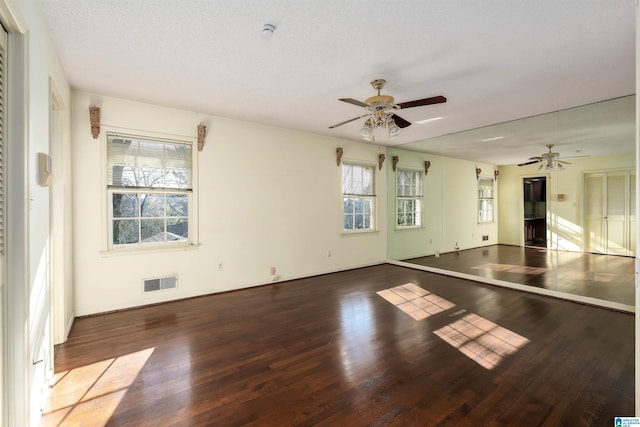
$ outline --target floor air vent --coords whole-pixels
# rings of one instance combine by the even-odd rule
[[[177,275],[175,276],[170,276],[159,278],[148,279],[144,279],[143,283],[144,293],[150,292],[168,289],[173,289],[177,287]]]

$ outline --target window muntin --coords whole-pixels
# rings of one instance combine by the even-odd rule
[[[422,226],[423,183],[423,175],[421,171],[417,171],[397,169],[396,176],[397,220],[397,228],[416,228]]]
[[[343,231],[371,231],[375,229],[375,170],[373,166],[343,163],[342,189],[343,199]]]
[[[107,150],[108,166],[107,173],[110,223],[110,246],[178,242],[189,242],[190,206],[192,202],[192,147],[191,143],[107,133]]]
[[[483,223],[494,222],[494,178],[481,178],[478,179],[478,222]]]

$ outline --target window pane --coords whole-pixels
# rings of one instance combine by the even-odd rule
[[[113,244],[124,244],[137,243],[139,240],[139,224],[137,219],[133,220],[113,220]]]
[[[164,219],[141,219],[141,236],[143,242],[160,242],[165,241],[164,231]]]
[[[166,198],[167,208],[167,216],[188,216],[188,196],[184,195],[168,194]]]
[[[373,168],[368,168],[363,167],[362,190],[361,194],[371,195],[374,194],[373,189]]]
[[[185,240],[188,236],[188,218],[167,218],[167,231],[169,235],[167,239],[176,240]]]
[[[370,195],[374,195],[374,168],[367,166],[348,164],[343,163],[343,184],[342,188],[343,194]]]
[[[413,213],[408,213],[407,215],[407,219],[406,221],[407,225],[411,225],[410,226],[414,225],[414,217]]]
[[[364,212],[369,215],[372,214],[373,210],[373,200],[371,199],[365,199],[363,201],[365,205]]]
[[[140,194],[140,198],[141,214],[142,217],[164,217],[165,201],[165,194]]]
[[[353,228],[353,215],[351,214],[345,214],[344,217],[344,229],[347,230],[352,230]]]
[[[364,209],[363,207],[364,203],[365,202],[361,199],[356,199],[354,200],[355,208],[355,213],[363,213]]]
[[[344,213],[346,214],[353,213],[353,199],[349,198],[345,198],[343,203],[344,209]]]
[[[113,218],[119,218],[138,217],[138,195],[134,193],[114,193],[112,199]]]
[[[165,187],[164,176],[164,172],[160,164],[159,167],[154,168],[149,166],[142,167],[138,169],[138,186],[141,186],[155,188],[153,187],[160,188]]]
[[[357,229],[362,229],[364,226],[364,218],[362,214],[358,214],[354,215],[354,228]]]
[[[108,183],[115,186],[142,186],[158,188],[170,188],[191,189],[192,150],[191,144],[164,140],[156,140],[139,137],[107,133]]]

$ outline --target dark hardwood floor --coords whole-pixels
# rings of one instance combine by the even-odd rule
[[[625,304],[631,306],[635,306],[635,273],[634,258],[619,256],[548,250],[543,248],[523,247],[504,245],[494,245],[484,247],[443,254],[438,257],[433,256],[414,258],[404,261],[420,265],[448,270],[540,288],[544,288],[570,294],[585,296]]]
[[[634,414],[634,315],[627,314],[386,264],[382,265],[75,320],[68,342],[55,347],[56,380],[41,425],[174,426],[383,426],[612,426],[614,417]]]

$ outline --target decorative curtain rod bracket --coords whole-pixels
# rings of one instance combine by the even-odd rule
[[[427,160],[428,161],[424,161],[424,164],[425,176],[428,174],[429,167],[430,169],[431,162]]]
[[[98,139],[100,132],[100,108],[94,105],[89,106],[89,111],[91,131],[92,136],[94,139]]]
[[[477,180],[478,180],[481,173],[481,169],[480,168],[476,168],[475,170],[476,172],[476,176]]]
[[[206,130],[207,128],[204,124],[199,124],[197,127],[197,137],[198,151],[202,151],[204,146],[206,134]]]
[[[381,170],[383,166],[383,164],[385,160],[385,154],[381,153],[380,153],[378,157],[378,162],[379,170]]]
[[[499,172],[498,170],[494,170],[494,180],[497,181],[498,179]]]
[[[343,148],[339,147],[337,147],[336,150],[336,154],[337,166],[339,167],[341,164],[341,159],[343,155]]]
[[[397,156],[393,156],[392,159],[392,168],[395,173],[397,165],[397,164],[399,160],[399,157]]]

